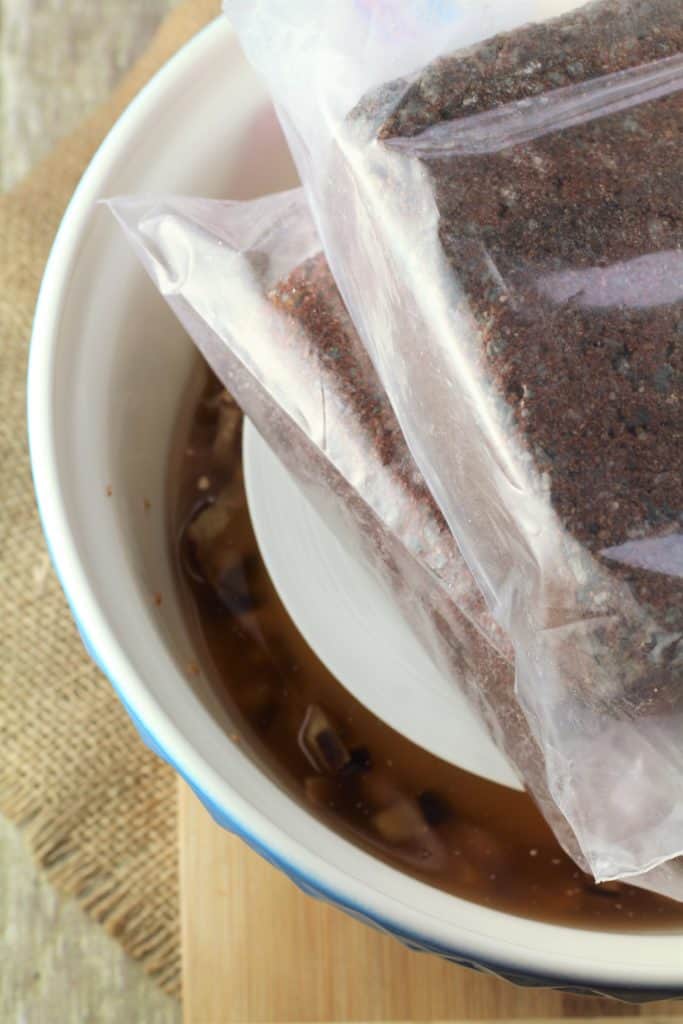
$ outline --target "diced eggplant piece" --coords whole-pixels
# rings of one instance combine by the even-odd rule
[[[258,673],[253,677],[247,677],[239,692],[239,705],[242,712],[253,722],[257,722],[259,726],[264,727],[274,716],[277,710],[277,697],[271,680],[260,677]]]
[[[241,438],[242,416],[241,411],[228,392],[224,390],[219,397],[217,429],[212,448],[213,457],[221,467],[229,466],[238,455]]]
[[[350,758],[348,749],[324,711],[318,705],[309,705],[304,720],[299,731],[299,744],[309,761],[317,771],[330,775],[338,774],[348,765]]]
[[[452,808],[446,799],[437,792],[433,790],[425,790],[418,797],[418,803],[425,821],[431,826],[438,826],[448,821],[452,818],[453,814]]]
[[[408,798],[402,797],[390,806],[376,813],[371,820],[374,828],[377,833],[383,840],[391,845],[413,842],[419,842],[428,829],[416,803]]]
[[[304,789],[307,800],[318,809],[334,809],[335,797],[336,793],[332,779],[328,776],[318,775],[307,777],[304,782]]]
[[[344,768],[344,774],[349,775],[356,775],[369,772],[373,766],[373,762],[371,754],[367,747],[363,746],[359,746],[351,749],[348,763]]]

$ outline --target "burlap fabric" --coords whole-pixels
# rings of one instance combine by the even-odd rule
[[[37,292],[50,244],[70,195],[99,142],[132,97],[173,52],[219,12],[219,0],[189,0],[169,16],[145,54],[107,104],[75,134],[66,140],[19,186],[0,200],[0,811],[24,827],[29,844],[51,881],[74,897],[172,994],[181,993],[176,788],[173,772],[144,747],[109,686],[87,658],[48,560],[37,516],[30,477],[25,420],[25,384],[28,343]]]

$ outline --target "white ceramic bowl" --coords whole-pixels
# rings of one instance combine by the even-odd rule
[[[113,220],[95,201],[121,193],[167,192],[246,197],[293,184],[293,173],[260,84],[243,62],[227,23],[218,20],[169,63],[128,109],[96,155],[67,210],[47,267],[36,316],[29,373],[30,443],[38,502],[52,556],[87,647],[117,691],[145,739],[187,779],[223,827],[234,830],[309,892],[330,900],[414,946],[530,984],[551,984],[651,998],[683,992],[683,934],[604,934],[537,923],[487,909],[447,895],[393,870],[333,833],[285,795],[228,737],[230,726],[208,689],[185,672],[191,649],[173,589],[166,524],[166,472],[173,424],[196,362],[192,348],[135,261]],[[158,609],[151,596],[159,590],[166,598]]]

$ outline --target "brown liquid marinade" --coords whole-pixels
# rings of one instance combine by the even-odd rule
[[[530,798],[448,765],[397,734],[360,705],[324,668],[299,635],[278,598],[259,555],[246,507],[241,464],[241,417],[216,381],[210,378],[184,439],[180,467],[174,478],[175,546],[181,580],[204,671],[239,725],[239,741],[263,761],[279,784],[309,807],[325,823],[367,851],[424,882],[477,903],[535,919],[608,929],[668,928],[683,923],[683,906],[623,884],[597,887],[565,856]]]

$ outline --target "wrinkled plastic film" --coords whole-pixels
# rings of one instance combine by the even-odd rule
[[[230,0],[226,6],[250,57],[269,80],[312,204],[331,267],[419,466],[497,619],[514,645],[518,699],[545,760],[548,788],[597,878],[633,876],[678,856],[683,849],[682,647],[681,410],[681,223],[683,91],[683,9],[677,0],[598,0],[592,3],[363,3],[246,4]],[[292,67],[302,67],[308,88],[304,91]]]
[[[190,199],[122,199],[111,202],[145,267],[216,373],[337,534],[357,556],[359,552],[452,684],[463,690],[500,748],[504,751],[548,817],[553,815],[540,753],[516,702],[509,644],[488,613],[479,590],[412,459],[381,385],[344,307],[318,244],[303,193],[299,191],[242,204]],[[563,821],[555,822],[564,845],[580,860],[578,849]]]

